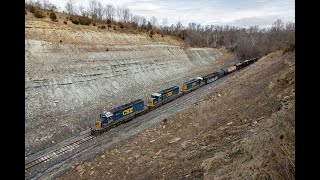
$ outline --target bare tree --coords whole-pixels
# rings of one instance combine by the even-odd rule
[[[150,19],[151,25],[154,27],[156,27],[158,21],[156,17],[152,16]]]
[[[221,37],[220,34],[216,33],[215,34],[214,33],[212,37],[213,41],[213,46],[216,47],[217,47],[217,43],[218,43]]]
[[[42,0],[42,5],[43,9],[50,9],[48,8],[50,3],[48,0]]]
[[[140,20],[139,23],[141,29],[145,29],[147,25],[147,19],[145,17],[141,16],[139,20]]]
[[[168,28],[167,24],[168,24],[167,18],[163,18],[162,22],[160,27],[162,31],[162,33],[167,34],[168,34]]]
[[[291,22],[287,22],[286,25],[286,30],[294,30],[295,28],[295,23]]]
[[[130,10],[127,8],[122,8],[122,12],[123,10],[122,14],[124,22],[127,23],[129,21],[130,17]]]
[[[57,11],[57,7],[53,4],[48,1],[50,0],[42,0],[42,5],[43,9],[44,9],[52,11]]]
[[[98,16],[98,9],[97,11],[98,7],[98,3],[97,0],[89,0],[89,13],[92,19],[96,19]]]
[[[177,32],[178,34],[181,29],[182,31],[182,25],[181,21],[178,21],[175,27],[176,34]]]
[[[41,2],[39,1],[41,0],[36,0],[38,1],[33,2],[33,6],[38,7],[36,8],[42,9],[43,7]]]
[[[78,9],[79,9],[79,12],[81,16],[88,17],[89,13],[88,12],[84,7],[83,5],[80,5]]]
[[[250,27],[249,27],[248,31],[250,42],[251,40],[251,45],[254,46],[255,46],[256,43],[259,35],[258,34],[259,27],[257,26],[252,26]]]
[[[162,23],[162,27],[164,30],[167,26],[168,22],[167,18],[163,18],[162,22],[161,25]]]
[[[140,20],[141,17],[136,15],[132,15],[131,17],[131,21],[130,19],[133,28],[138,28]]]
[[[188,25],[188,29],[193,31],[196,30],[196,23],[189,23]]]
[[[273,30],[278,31],[285,29],[284,28],[284,22],[280,19],[278,19],[273,23],[272,28]]]
[[[123,21],[123,8],[119,6],[118,6],[116,10],[117,19],[120,21]]]
[[[96,8],[97,18],[100,20],[102,20],[104,12],[103,11],[103,6],[100,1],[99,3],[98,1]]]
[[[112,20],[113,22],[115,15],[115,9],[113,5],[109,4],[107,4],[107,6],[105,8],[105,12],[106,18]]]
[[[65,6],[65,8],[68,14],[70,15],[74,15],[76,12],[76,10],[74,0],[68,0],[68,1]]]

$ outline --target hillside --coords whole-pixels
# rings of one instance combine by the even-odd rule
[[[53,22],[47,17],[43,19],[36,18],[28,11],[25,20],[25,114],[26,118],[25,125],[26,155],[31,154],[77,135],[93,126],[96,119],[102,111],[110,109],[140,98],[146,99],[153,93],[172,86],[179,85],[188,79],[206,74],[236,61],[234,56],[224,49],[204,48],[185,48],[181,46],[181,41],[173,37],[156,34],[151,38],[146,33],[128,32],[124,30],[100,29],[95,26],[76,25],[67,20],[67,24],[62,23],[67,17],[57,12],[58,22]]]
[[[295,161],[294,157],[295,97],[295,53],[278,51],[264,57],[257,62],[238,72],[233,75],[226,77],[225,81],[219,82],[209,96],[195,104],[191,107],[171,116],[156,127],[141,133],[135,137],[120,143],[116,146],[106,150],[95,158],[84,162],[79,162],[68,171],[61,174],[55,179],[293,179]]]

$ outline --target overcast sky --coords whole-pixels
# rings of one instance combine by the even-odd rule
[[[276,19],[281,19],[286,22],[290,21],[295,22],[295,0],[99,0],[104,5],[109,4],[109,3],[115,6],[124,6],[130,9],[133,14],[143,16],[149,19],[151,16],[155,16],[160,24],[164,18],[167,18],[169,24],[175,24],[180,20],[184,26],[191,22],[199,23],[203,25],[233,25],[241,27],[248,27],[254,25],[258,25],[261,27],[266,27],[271,26]],[[65,4],[68,0],[48,0],[52,3],[56,5],[59,9],[64,10]],[[75,0],[76,5],[82,4],[87,8],[89,0]]]

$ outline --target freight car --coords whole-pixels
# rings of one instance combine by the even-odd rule
[[[250,61],[248,60],[244,60],[246,61],[243,61],[244,66],[248,66],[250,63]]]
[[[91,134],[95,134],[97,133],[99,134],[102,130],[107,128],[108,127],[116,126],[117,125],[130,120],[136,115],[143,111],[144,109],[144,100],[140,99],[134,101],[129,103],[113,109],[108,112],[104,112],[100,115],[100,119],[96,121],[96,129],[92,130]]]
[[[202,85],[204,84],[203,79],[202,77],[199,77],[192,79],[183,83],[182,88],[182,93],[184,93],[192,91],[198,88]]]
[[[147,107],[150,108],[156,107],[161,105],[171,100],[179,94],[179,88],[178,86],[174,86],[167,89],[161,91],[157,93],[152,94],[151,96],[152,97],[148,99],[148,102]]]
[[[227,67],[229,68],[221,69],[224,71],[224,75],[230,74],[231,73],[237,70],[236,66],[232,65],[234,66]]]
[[[209,74],[202,77],[205,84],[208,84],[218,79],[219,77],[219,72],[216,72]]]
[[[225,71],[222,69],[221,69],[217,71],[218,73],[218,77],[220,78],[224,76],[225,75]]]
[[[235,65],[237,70],[239,70],[243,68],[244,66],[245,68],[245,64],[240,62]]]

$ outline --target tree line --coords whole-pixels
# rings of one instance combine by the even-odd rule
[[[224,25],[226,26],[216,25],[204,25],[194,22],[189,23],[186,27],[179,21],[175,24],[168,25],[168,19],[164,18],[160,23],[157,18],[153,16],[148,19],[144,16],[134,15],[129,8],[122,6],[118,6],[116,7],[111,4],[104,5],[98,0],[89,0],[89,6],[85,7],[82,5],[76,6],[75,0],[68,0],[65,6],[65,11],[61,13],[66,13],[71,17],[78,16],[88,18],[95,22],[106,23],[110,26],[110,24],[121,24],[124,28],[148,33],[151,38],[156,33],[163,35],[175,36],[182,39],[184,47],[209,47],[218,48],[224,46],[235,53],[240,57],[244,59],[264,55],[270,52],[280,49],[284,49],[290,46],[295,46],[295,23],[291,22],[284,23],[281,19],[277,19],[270,28],[259,28],[259,26],[252,26],[248,28],[242,28],[234,26]],[[57,7],[48,0],[27,0],[24,5],[35,7],[39,9],[47,10],[56,12],[59,11]]]

